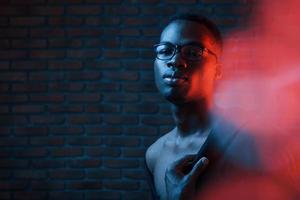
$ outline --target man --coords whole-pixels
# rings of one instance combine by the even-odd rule
[[[220,58],[222,51],[222,40],[220,32],[214,24],[205,17],[194,15],[185,14],[174,17],[162,31],[159,44],[155,45],[156,58],[154,63],[155,83],[160,93],[170,102],[172,113],[175,123],[175,128],[160,138],[146,150],[146,164],[154,184],[155,198],[163,200],[179,200],[208,199],[220,199],[220,197],[211,197],[213,186],[217,184],[221,184],[223,180],[229,181],[223,184],[221,188],[229,182],[234,183],[241,178],[241,174],[245,177],[249,177],[253,174],[259,174],[259,160],[256,154],[255,142],[246,134],[242,133],[234,126],[214,113],[213,100],[213,94],[215,83],[222,76]],[[250,182],[244,187],[249,187]],[[228,189],[224,194],[229,194]],[[250,193],[254,192],[249,188]],[[228,199],[233,197],[229,195]],[[238,199],[247,199],[243,197]]]

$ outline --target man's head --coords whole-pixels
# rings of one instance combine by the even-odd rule
[[[211,21],[204,17],[193,15],[180,15],[173,18],[161,33],[160,41],[159,45],[155,45],[155,49],[157,57],[154,64],[155,78],[157,88],[164,97],[172,103],[177,104],[203,101],[210,103],[211,101],[215,80],[221,77],[221,72],[219,60],[222,50],[222,40],[220,32],[217,28]]]

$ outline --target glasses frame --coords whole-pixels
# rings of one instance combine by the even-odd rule
[[[202,53],[201,58],[197,59],[190,59],[184,58],[184,55],[183,58],[190,61],[197,61],[201,60],[202,56],[203,56],[203,52],[205,51],[212,55],[216,58],[216,61],[218,61],[218,58],[216,54],[212,51],[205,47],[201,45],[192,43],[193,44],[177,45],[167,42],[162,42],[164,43],[160,43],[153,45],[154,50],[155,48],[156,58],[159,60],[164,60],[162,61],[171,60],[177,53],[181,53],[181,49],[185,46],[189,45],[193,46],[197,46],[201,48],[202,49]],[[172,46],[175,50],[170,58],[166,59],[164,59],[158,58],[156,50],[157,47],[161,45],[168,45]]]

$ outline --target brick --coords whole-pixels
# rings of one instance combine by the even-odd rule
[[[11,4],[22,5],[38,5],[43,4],[47,1],[45,0],[32,0],[28,1],[18,0],[11,0],[10,2]]]
[[[22,116],[14,116],[4,115],[0,115],[0,125],[6,125],[4,126],[15,125],[22,125],[27,124],[27,120],[26,117]]]
[[[12,113],[40,113],[44,111],[44,106],[36,105],[18,105],[16,106],[12,106]]]
[[[30,158],[43,157],[47,156],[47,149],[43,148],[36,148],[30,147],[32,148],[20,149],[16,149],[14,153],[16,157],[21,158]]]
[[[83,103],[88,102],[86,103],[98,102],[102,99],[101,98],[100,94],[94,93],[86,93],[81,94],[75,94],[65,95],[65,97],[68,102],[75,103]]]
[[[50,61],[49,64],[49,69],[61,69],[59,70],[63,69],[74,70],[83,68],[82,67],[82,62],[78,61],[66,60],[58,60],[56,61]]]
[[[10,66],[8,65],[10,65],[8,61],[0,61],[0,70],[6,70],[10,68]]]
[[[60,72],[30,72],[29,75],[29,80],[32,81],[60,81],[64,80],[64,73]]]
[[[153,60],[149,61],[144,61],[146,60],[140,61],[136,61],[132,60],[134,61],[125,61],[124,60],[123,65],[125,69],[133,70],[132,69],[136,70],[140,69],[138,70],[151,70],[152,72],[153,68]]]
[[[86,86],[87,91],[91,92],[100,91],[106,92],[113,91],[119,91],[120,87],[121,86],[117,83],[103,82],[99,83],[87,83]]]
[[[47,84],[45,83],[38,83],[40,84],[32,83],[15,83],[13,84],[12,85],[12,91],[15,92],[46,92],[47,90]]]
[[[51,116],[47,115],[48,116],[44,115],[37,115],[33,116],[30,116],[30,122],[33,124],[37,124],[41,125],[42,124],[46,125],[49,124],[47,125],[59,124],[63,124],[65,120],[65,117],[64,116],[50,115]]]
[[[101,61],[89,61],[84,63],[85,68],[98,69],[117,69],[121,67],[121,64],[119,62],[113,61],[103,60],[99,60]]]
[[[120,112],[120,105],[110,104],[102,104],[98,105],[99,104],[95,105],[87,105],[85,110],[87,111],[85,112],[94,113],[116,113]]]
[[[3,81],[24,81],[28,78],[27,77],[26,73],[20,72],[2,72],[0,75],[0,80]]]
[[[139,56],[139,52],[135,50],[125,50],[127,51],[123,50],[104,50],[103,53],[103,57],[107,59],[114,59],[131,58],[138,58]]]
[[[12,174],[13,173],[9,170],[0,170],[0,176],[1,180],[8,179],[10,179]],[[3,199],[1,197],[1,193],[0,195],[0,199]]]
[[[32,50],[30,53],[30,57],[34,59],[52,59],[63,58],[65,55],[65,51],[61,50]]]
[[[46,48],[47,46],[47,41],[42,39],[14,39],[16,40],[12,40],[12,48],[20,49],[37,48]]]
[[[1,159],[0,164],[0,168],[14,169],[27,168],[29,165],[29,160],[25,160],[17,159],[16,160],[12,159]]]
[[[47,63],[44,61],[39,61],[35,60],[33,61],[13,61],[11,65],[12,70],[13,69],[20,70],[42,70],[47,68]]]
[[[89,38],[84,41],[84,46],[88,48],[92,47],[95,48],[100,48],[98,47],[107,48],[116,48],[120,46],[120,40],[116,37],[109,38],[105,37],[101,38]],[[116,63],[116,64],[118,63],[114,61],[110,63]],[[109,62],[110,61],[106,62],[109,63]]]
[[[64,37],[65,33],[65,31],[63,29],[54,27],[50,27],[52,28],[34,28],[30,29],[30,36],[34,38],[41,38],[58,37]]]
[[[13,181],[0,181],[0,186],[1,190],[18,190],[25,189],[25,188],[28,184],[28,182],[26,181],[21,181],[15,180]]]
[[[15,26],[40,26],[45,24],[45,22],[46,22],[44,17],[11,17],[10,20],[10,25]]]
[[[99,169],[95,170],[89,170],[87,173],[87,178],[92,179],[99,179],[101,180],[106,179],[110,180],[111,179],[120,179],[121,177],[121,170],[119,169]]]
[[[119,149],[108,147],[90,147],[86,149],[86,154],[91,157],[107,156],[110,157],[116,157],[120,156],[121,152]]]
[[[57,16],[53,17],[49,17],[48,20],[49,25],[54,26],[80,26],[82,25],[84,21],[83,17],[73,16],[72,17],[68,16]]]
[[[104,119],[103,117],[103,121],[108,124],[120,124],[124,125],[137,124],[138,122],[138,118],[137,116],[129,115],[107,115]]]
[[[139,99],[138,95],[134,94],[115,93],[111,93],[113,94],[108,94],[104,96],[104,101],[110,103],[114,103],[129,102],[134,103],[132,102],[137,102]]]
[[[82,200],[86,199],[84,197],[84,192],[73,192],[67,191],[69,192],[65,191],[54,191],[56,192],[52,191],[54,192],[50,192],[48,198],[50,200],[64,199],[73,200]],[[62,0],[65,1],[72,1],[70,0]],[[73,1],[75,0],[71,0]]]
[[[25,51],[17,50],[0,50],[0,59],[6,60],[11,59],[17,59],[26,58],[27,56],[27,51],[23,50]]]
[[[120,135],[122,133],[122,129],[121,128],[116,126],[103,125],[101,126],[91,126],[93,127],[87,126],[85,130],[86,132],[86,134],[91,135]]]
[[[68,160],[66,162],[66,166],[73,168],[99,168],[101,165],[102,164],[101,159],[96,159],[96,158],[94,159],[84,159]],[[90,172],[92,170],[89,170],[86,172]]]
[[[51,4],[77,4],[82,3],[85,1],[83,0],[48,0],[48,3]]]
[[[66,10],[66,13],[69,15],[97,15],[102,14],[102,8],[99,6],[84,6],[80,5],[82,6],[68,6]]]
[[[68,50],[67,53],[66,57],[68,58],[79,59],[79,58],[82,59],[86,59],[97,58],[101,56],[101,50],[97,49],[81,49],[79,50]]]
[[[174,3],[179,4],[192,4],[198,2],[195,0],[163,0],[167,3],[173,3],[176,4]]]
[[[133,158],[143,158],[145,154],[145,150],[144,149],[130,148],[126,148],[125,150],[125,147],[122,151],[124,157]]]
[[[30,6],[29,9],[29,13],[32,15],[51,16],[55,16],[64,14],[64,7],[60,6],[51,6],[45,5],[47,6]]]
[[[130,192],[125,192],[124,195],[124,200],[140,200],[138,199],[150,200],[152,199],[151,195],[149,191],[143,191],[145,192],[139,191],[132,191]]]
[[[86,0],[87,3],[98,3],[113,4],[118,4],[122,2],[122,0]]]
[[[7,106],[0,106],[0,114],[7,114],[11,111],[9,111],[9,107]]]
[[[114,81],[135,81],[139,80],[139,76],[138,72],[118,71],[120,72],[115,71],[113,72],[104,72],[103,74],[103,78],[104,78]]]
[[[103,188],[109,189],[122,190],[135,190],[139,189],[139,183],[136,181],[115,181],[113,180],[109,181],[105,181],[104,179],[103,184]]]
[[[141,118],[141,122],[146,125],[170,125],[174,124],[173,120],[171,116],[162,116],[158,117],[150,116],[145,116]]]
[[[143,36],[148,37],[152,37],[156,36],[154,37],[158,38],[161,32],[161,30],[159,28],[155,27],[143,27],[142,29],[141,27],[141,32]]]
[[[1,138],[0,142],[0,146],[2,147],[6,147],[23,146],[27,144],[27,139],[21,138],[13,138],[7,137],[9,138]]]
[[[21,95],[9,94],[7,95],[3,94],[5,95],[0,95],[0,102],[3,103],[17,103],[26,102],[28,99],[27,95]]]
[[[83,179],[85,176],[84,170],[67,169],[57,169],[55,170],[49,171],[49,177],[52,179],[59,179],[68,180],[79,179]]]
[[[100,196],[101,198],[101,200],[117,200],[121,199],[121,192],[115,191],[100,191],[96,192],[92,191],[88,193],[87,192],[86,197],[90,200],[95,200],[99,199]],[[103,1],[105,0],[100,0]]]
[[[6,39],[1,39],[0,42],[0,49],[6,49],[10,48],[10,41]]]
[[[78,92],[82,90],[83,90],[84,86],[82,83],[71,83],[57,82],[53,82],[55,83],[50,83],[48,84],[49,88],[49,91],[54,92]]]
[[[79,113],[83,111],[83,106],[81,105],[76,105],[72,104],[74,105],[65,105],[67,106],[61,105],[52,105],[48,106],[48,111],[51,113]]]
[[[60,190],[64,189],[64,183],[59,181],[52,181],[46,180],[48,181],[40,180],[35,180],[31,181],[30,185],[32,189],[36,191],[37,190]]]
[[[75,39],[59,38],[51,38],[53,39],[49,39],[48,44],[49,48],[78,48],[82,46],[82,41],[79,39]]]
[[[15,133],[15,135],[20,136],[44,136],[48,135],[48,128],[46,127],[16,127],[14,131]]]
[[[0,127],[0,136],[6,136],[10,134],[11,133],[11,129],[6,127]]]
[[[60,103],[64,101],[64,95],[60,94],[34,94],[30,95],[30,100],[31,102],[35,102],[52,103]]]
[[[82,81],[89,80],[99,80],[101,77],[101,73],[98,71],[81,71],[79,72],[70,72],[66,73],[66,78],[65,78],[66,80],[75,81],[79,81],[84,80]]]
[[[114,147],[128,147],[139,146],[140,144],[140,139],[138,137],[122,136],[124,137],[117,136],[115,137],[105,137],[103,142],[109,146]]]
[[[49,129],[49,133],[55,135],[82,135],[83,133],[83,128],[79,127],[76,127],[69,126],[65,127],[50,127]]]
[[[145,170],[139,170],[125,169],[127,170],[123,170],[122,176],[129,179],[138,180],[145,180],[146,178]]]
[[[119,35],[124,36],[140,36],[141,34],[139,29],[135,28],[124,28],[120,30]]]
[[[57,147],[50,149],[50,155],[53,157],[73,157],[82,156],[83,154],[83,149],[81,148],[75,147],[69,148],[71,147]]]
[[[155,15],[170,16],[174,14],[175,14],[176,10],[174,7],[160,6],[152,6],[146,5],[148,6],[142,6],[141,9],[141,13],[145,15]]]
[[[13,198],[17,200],[21,199],[24,200],[28,199],[26,200],[39,199],[43,199],[47,198],[47,192],[43,191],[16,191],[13,196],[15,197]]]
[[[135,3],[144,4],[156,4],[160,2],[160,0],[129,0],[129,2],[135,4]]]
[[[123,23],[127,26],[148,26],[155,25],[159,24],[159,18],[151,17],[153,18],[143,18],[129,17],[125,17]]]
[[[94,145],[98,145],[102,144],[102,139],[99,137],[83,136],[85,137],[75,137],[69,138],[67,139],[67,143],[71,145],[86,145],[90,146]]]
[[[110,16],[112,17],[103,17],[99,18],[95,17],[88,17],[85,19],[85,23],[88,25],[94,26],[105,25],[116,25],[120,24],[120,17],[114,17]]]
[[[47,171],[37,170],[14,170],[14,174],[13,172],[14,178],[19,179],[45,179],[47,175],[46,172]]]
[[[122,86],[124,90],[124,91],[131,92],[155,92],[157,91],[156,87],[153,82],[142,82],[138,84],[136,83],[126,83],[122,84]]]
[[[157,129],[153,127],[139,126],[132,126],[134,127],[129,127],[125,129],[124,133],[127,135],[131,135],[144,136],[153,136],[158,135],[158,133]]]
[[[102,122],[102,117],[98,115],[69,115],[68,120],[69,123],[72,124],[98,124]]]
[[[18,28],[12,27],[10,28],[6,28],[1,30],[0,33],[0,38],[6,38],[4,39],[13,38],[24,38],[24,37],[28,36],[29,30],[28,32],[28,28],[23,28],[25,27],[21,28],[22,27]]]
[[[43,137],[38,137],[34,136],[36,137],[32,137],[29,139],[29,143],[32,145],[41,146],[60,146],[64,145],[64,138],[60,137],[49,137],[51,136]]]
[[[112,15],[135,15],[139,13],[139,9],[137,7],[133,6],[125,5],[115,6],[105,5],[103,9],[103,13],[107,15],[107,14]]]
[[[142,38],[140,39],[134,38],[130,39],[128,39],[123,42],[124,47],[129,48],[152,48],[155,43],[156,43],[156,39],[148,39]]]
[[[31,164],[31,165],[34,169],[35,168],[41,169],[39,168],[45,169],[60,168],[64,167],[64,160],[59,160],[55,159],[57,160],[52,159],[54,160],[48,159],[42,159],[38,160],[33,160]]]
[[[100,181],[72,181],[68,183],[67,182],[66,187],[67,189],[80,190],[97,190],[102,188],[102,185]]]
[[[135,168],[139,167],[139,162],[136,160],[120,159],[121,158],[117,159],[103,159],[103,164],[105,167],[112,168],[122,169],[123,168]]]
[[[79,28],[69,28],[66,33],[68,37],[88,37],[86,38],[95,37],[101,37],[103,34],[103,28],[94,27],[86,28],[83,27]]]
[[[139,113],[141,114],[146,113],[144,114],[153,113],[157,113],[158,111],[158,106],[153,104],[147,103],[141,103],[139,104],[127,104],[123,105],[123,111],[127,113]]]

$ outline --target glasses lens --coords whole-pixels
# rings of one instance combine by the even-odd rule
[[[158,59],[164,60],[168,60],[168,59],[172,58],[173,54],[175,50],[173,46],[166,44],[160,44],[155,47],[155,51]]]
[[[203,54],[203,48],[199,46],[193,45],[186,45],[185,47],[184,45],[181,51],[182,56],[186,59],[191,60],[200,60],[202,58]]]

